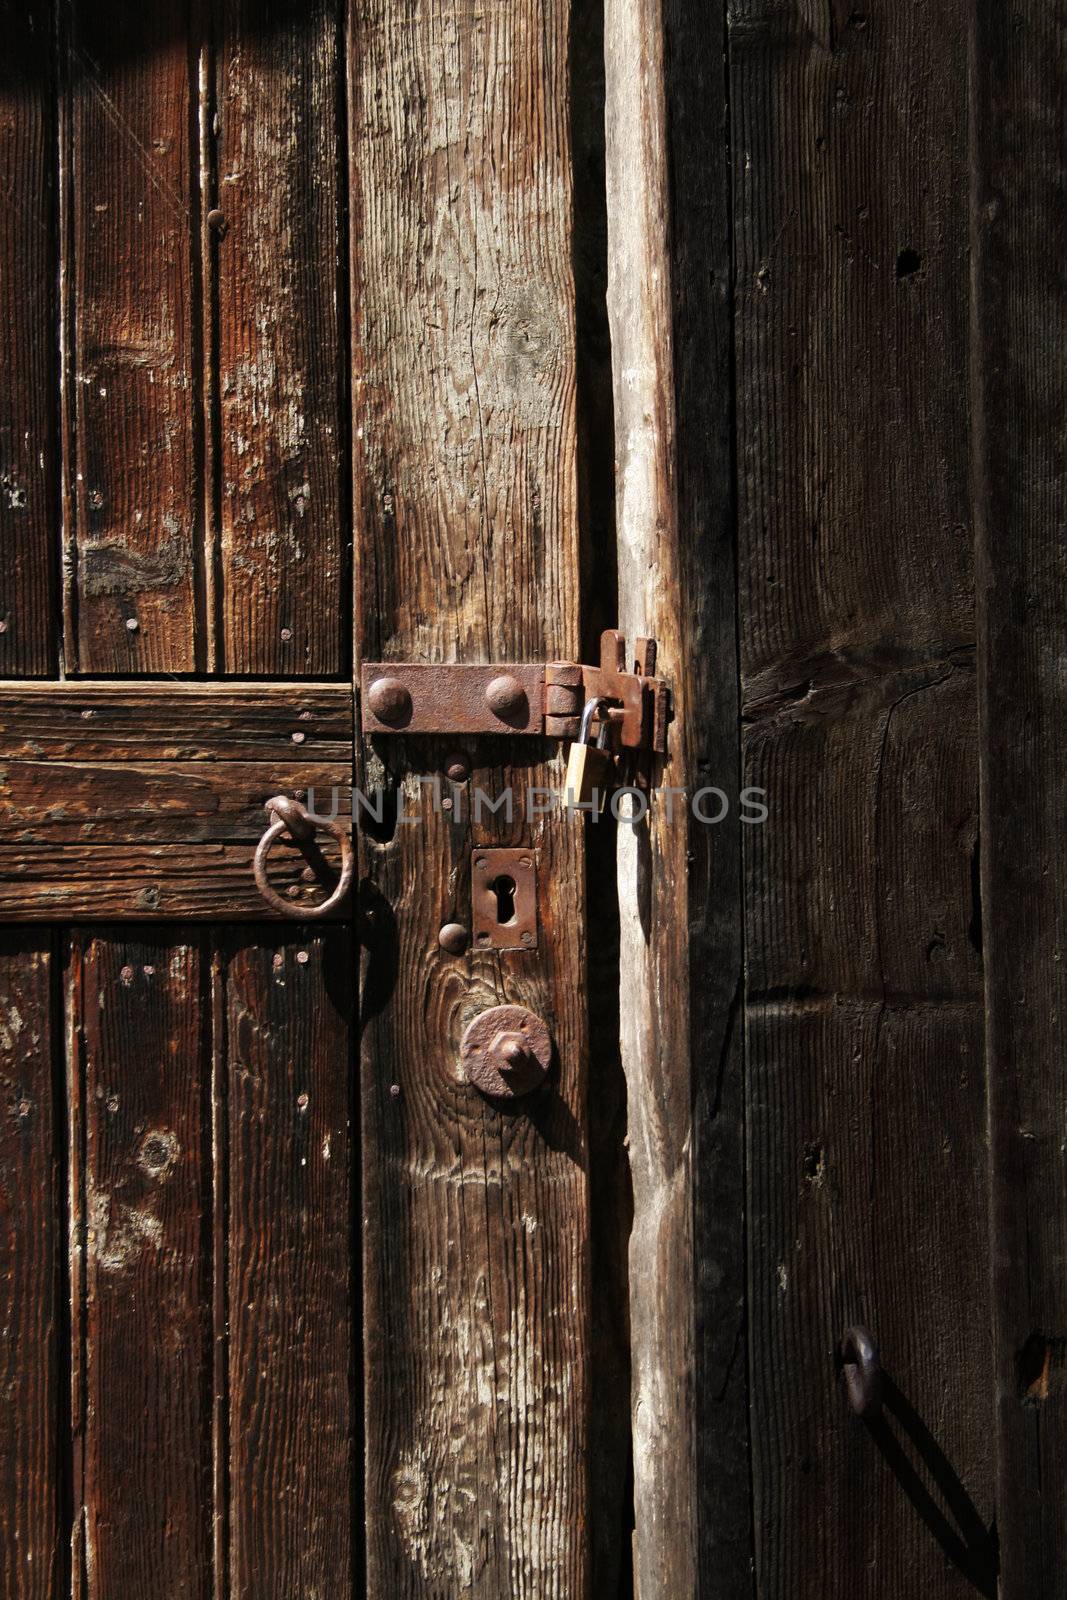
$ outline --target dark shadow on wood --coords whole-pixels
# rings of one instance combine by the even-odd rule
[[[979,1593],[995,1600],[999,1565],[995,1521],[987,1528],[947,1456],[919,1414],[889,1376],[884,1375],[883,1412],[863,1422],[886,1463],[948,1559]],[[955,1526],[930,1492],[888,1418],[892,1417],[940,1492]]]

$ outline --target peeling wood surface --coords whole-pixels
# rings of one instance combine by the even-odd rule
[[[974,435],[974,463],[980,503],[979,570],[984,615],[980,663],[983,723],[983,875],[989,1077],[994,1189],[993,1230],[999,1526],[1004,1600],[1058,1595],[1067,1569],[1067,1312],[1063,1110],[1067,1089],[1060,1021],[1065,1014],[1064,715],[1063,638],[1067,567],[1063,535],[1065,467],[1062,418],[1064,393],[1062,223],[1065,52],[1063,9],[1028,2],[1005,10],[984,2],[976,7],[974,102],[977,142],[974,200],[974,375],[978,417]]]
[[[361,842],[368,945],[363,977],[363,1087],[367,1590],[373,1597],[579,1597],[590,1593],[587,1465],[588,1319],[585,965],[581,831],[557,810],[527,825],[459,824],[431,811],[423,793],[423,825]],[[567,658],[578,646],[576,391],[571,225],[569,4],[514,4],[445,16],[427,2],[402,12],[378,0],[354,6],[350,68],[353,264],[359,383],[354,414],[358,545],[357,648],[369,659],[480,661]],[[528,845],[536,853],[540,925],[537,951],[449,957],[436,942],[444,921],[469,922],[470,848],[488,842]],[[509,1111],[489,1104],[459,1074],[458,1039],[475,1013],[505,1001],[526,1004],[548,1022],[558,1056],[549,1086]],[[473,783],[492,793],[513,782],[521,799],[528,784],[559,783],[562,768],[496,744],[472,741]],[[419,756],[401,740],[367,742],[366,761],[402,781],[409,760],[433,772],[449,749],[442,740]]]
[[[967,437],[968,106],[966,20],[957,7],[830,6],[817,27],[807,9],[754,2],[732,8],[729,29],[735,215],[739,606],[743,711],[743,782],[766,789],[767,824],[745,828],[747,980],[745,1000],[753,1503],[757,1590],[763,1595],[904,1596],[994,1591],[992,1399],[988,1322],[987,1187],[982,1046],[980,908],[975,893],[978,820],[973,568]],[[919,1423],[910,1435],[864,1429],[831,1379],[836,1342],[853,1321],[872,1329],[904,1413]],[[920,1440],[961,1530],[921,1499]]]
[[[64,225],[61,287],[65,398],[65,598],[67,667],[85,673],[190,672],[203,664],[196,633],[198,551],[202,542],[197,420],[200,359],[194,287],[194,93],[190,78],[189,7],[178,0],[143,5],[124,0],[110,6],[81,3],[60,7],[65,94],[61,151]]]
[[[291,9],[285,30],[266,29],[260,0],[228,0],[214,9],[214,112],[219,127],[212,154],[215,175],[209,259],[217,280],[219,543],[222,662],[230,673],[337,674],[347,669],[348,610],[340,601],[347,588],[348,444],[343,406],[349,381],[341,271],[340,198],[344,150],[339,119],[342,60],[337,4],[324,0]]]
[[[56,1104],[56,1063],[61,1059],[62,1041],[56,1031],[57,974],[53,943],[46,931],[0,932],[0,1331],[0,1581],[7,1600],[50,1600],[62,1590],[66,1570],[61,1543],[61,1354],[60,1261],[66,1247],[62,1234],[62,1108]]]
[[[57,552],[53,536],[57,502],[57,443],[54,422],[58,384],[54,333],[57,250],[55,192],[56,109],[52,39],[54,20],[50,5],[4,8],[4,64],[0,71],[0,191],[9,199],[0,244],[0,368],[7,376],[0,388],[0,675],[15,677],[54,673],[57,657],[54,623]]]

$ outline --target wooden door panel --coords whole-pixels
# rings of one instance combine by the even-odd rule
[[[345,684],[167,684],[87,681],[74,685],[0,683],[0,915],[12,922],[62,918],[85,920],[262,920],[268,912],[251,875],[255,845],[267,827],[265,800],[278,793],[312,796],[319,813],[344,815],[351,807],[353,694]],[[269,879],[281,894],[293,891],[297,902],[322,896],[301,878],[306,862],[300,852],[280,846],[270,857]]]
[[[975,7],[974,372],[978,398],[973,459],[979,497],[978,553],[983,610],[980,655],[983,754],[983,899],[993,1184],[993,1258],[1001,1592],[1005,1600],[1058,1596],[1067,1570],[1067,1212],[1064,1205],[1064,1114],[1067,1086],[1061,1021],[1067,1011],[1064,831],[1067,704],[1064,694],[1064,601],[1067,585],[1063,516],[1065,469],[1062,419],[1065,394],[1063,240],[1064,55],[1062,12],[1029,0],[1008,9],[984,1]]]
[[[33,931],[3,937],[0,1052],[5,1107],[0,1160],[7,1340],[0,1506],[5,1595],[94,1597],[214,1594],[222,1581],[235,1596],[279,1592],[350,1593],[358,1537],[358,1478],[354,1440],[359,1315],[352,1276],[354,1055],[351,939],[344,928],[308,931],[296,925],[279,933],[263,928],[228,935],[197,928],[82,930],[58,942],[67,947],[67,1045],[53,1022],[63,1015],[51,939]],[[69,1180],[70,1242],[63,1237],[64,1185]]]
[[[0,677],[44,676],[55,671],[58,655],[54,624],[57,553],[55,537],[58,463],[55,417],[58,382],[55,329],[56,227],[56,106],[51,8],[45,5],[5,8],[5,60],[0,69],[0,191],[12,198],[0,244],[0,369],[9,377],[0,387]]]
[[[230,1592],[236,1600],[252,1600],[264,1593],[349,1595],[359,1547],[356,1440],[359,1309],[351,1247],[355,1223],[354,1158],[355,1085],[353,947],[347,928],[308,934],[288,928],[278,935],[234,935],[224,941],[216,973],[217,1151],[224,1142],[225,1193],[217,1198],[216,1240],[225,1257],[226,1302],[215,1301],[216,1332],[228,1328],[226,1482]]]
[[[74,1359],[74,1549],[76,1593],[88,1600],[120,1593],[210,1595],[211,1505],[212,1324],[210,1312],[212,1206],[210,1008],[208,953],[199,933],[172,928],[162,935],[78,934],[71,948],[71,1020],[81,1057],[71,1061],[70,1125],[78,1179],[72,1187],[71,1293]]]
[[[63,1326],[60,1261],[67,1251],[63,1233],[64,1156],[62,1131],[65,1119],[58,1087],[62,1050],[57,967],[53,938],[39,930],[0,931],[0,1327],[0,1579],[8,1600],[52,1600],[60,1592],[65,1571],[63,1513],[64,1472],[58,1418],[62,1415],[61,1386],[67,1379],[60,1369]]]
[[[363,750],[366,780],[401,787],[418,824],[360,842],[368,912],[362,1079],[364,1155],[368,1592],[377,1599],[450,1594],[579,1597],[589,1592],[586,1444],[588,1377],[585,923],[582,834],[559,810],[525,821],[527,788],[561,781],[555,748],[484,741],[374,739]],[[359,0],[352,13],[350,68],[354,306],[359,314],[354,412],[357,506],[357,645],[364,658],[467,661],[575,659],[579,641],[579,570],[570,100],[571,6],[518,3],[445,17],[429,2],[401,11],[382,0]],[[444,921],[470,922],[471,854],[477,843],[524,844],[536,863],[539,928],[537,950],[447,955],[437,943]],[[526,1005],[549,1023],[557,1053],[551,1086],[510,1111],[487,1103],[462,1076],[457,1045],[473,1015],[503,1001]],[[473,766],[460,814],[436,811],[416,774],[436,772],[458,742]],[[497,797],[513,787],[515,819],[471,818],[474,788]]]
[[[201,368],[195,258],[196,92],[191,73],[190,7],[182,0],[144,6],[136,0],[59,7],[65,91],[61,132],[63,218],[64,502],[65,652],[68,669],[86,673],[188,673],[205,664],[198,594],[203,547],[198,398]]]
[[[211,203],[206,271],[217,324],[217,371],[210,373],[209,404],[217,409],[217,439],[219,668],[231,674],[336,675],[348,669],[350,513],[347,320],[342,240],[343,188],[341,5],[329,0],[288,8],[286,27],[274,28],[261,0],[227,0],[213,8],[213,70],[208,114],[218,133],[205,141]]]
[[[802,6],[751,3],[730,11],[735,209],[739,614],[744,783],[766,790],[767,824],[745,829],[748,1209],[755,1565],[761,1595],[955,1593],[967,1564],[988,1593],[995,1572],[989,1354],[980,909],[975,891],[978,825],[974,589],[967,425],[968,122],[966,26],[956,6],[826,8],[817,28]],[[889,1438],[860,1429],[826,1374],[846,1325],[869,1324],[895,1387],[950,1466],[940,1479],[971,1512],[962,1540],[912,1503]],[[901,1433],[905,1460],[919,1464],[915,1440]]]

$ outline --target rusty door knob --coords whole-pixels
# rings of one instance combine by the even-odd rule
[[[848,1399],[854,1414],[863,1417],[875,1416],[881,1408],[883,1392],[883,1373],[877,1345],[869,1331],[864,1326],[854,1325],[845,1330],[840,1347],[840,1355]]]
[[[552,1045],[547,1026],[536,1014],[521,1006],[507,1005],[491,1008],[474,1018],[465,1030],[461,1043],[461,1058],[468,1080],[487,1096],[498,1099],[514,1099],[530,1093],[544,1082],[551,1064]]]
[[[292,797],[279,795],[267,801],[265,807],[272,820],[257,846],[253,863],[255,882],[265,901],[278,913],[301,920],[326,916],[342,901],[350,888],[353,874],[353,856],[350,838],[336,820],[317,817]],[[336,839],[340,849],[341,865],[338,882],[328,897],[319,904],[313,905],[286,900],[271,887],[267,877],[267,860],[274,843],[285,833],[295,842],[310,841],[318,830]]]

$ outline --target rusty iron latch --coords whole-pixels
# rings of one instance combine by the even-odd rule
[[[656,641],[638,638],[632,670],[628,670],[625,638],[615,629],[602,634],[599,667],[566,661],[480,665],[365,662],[361,678],[361,712],[363,733],[426,735],[520,734],[572,740],[578,739],[583,708],[592,699],[617,707],[616,736],[621,750],[647,756],[665,754],[672,695],[666,681],[656,677]]]

